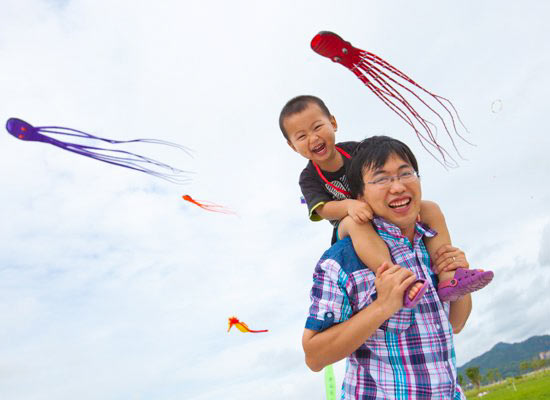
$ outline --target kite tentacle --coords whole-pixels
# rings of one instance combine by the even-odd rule
[[[173,183],[182,184],[191,180],[190,178],[182,176],[180,174],[190,174],[191,172],[178,169],[147,157],[122,150],[114,149],[107,149],[96,147],[64,142],[56,139],[45,136],[44,141],[71,152],[114,165],[124,167],[149,174]],[[139,164],[144,163],[155,165],[159,167],[171,170],[173,174],[159,172]],[[98,153],[91,150],[97,150],[125,154],[137,157],[137,159],[133,159],[128,157],[119,157],[111,155]]]
[[[454,112],[454,116],[456,117],[464,129],[468,132],[467,128],[462,121],[459,114],[454,105],[450,100],[442,96],[436,94],[428,90],[421,86],[417,83],[411,78],[401,71],[378,56],[372,53],[365,51],[374,62],[380,64],[385,68],[389,70],[403,79],[427,93],[436,99],[443,100],[451,107]],[[470,144],[466,139],[459,135],[462,139]],[[452,119],[453,114],[448,111]],[[444,108],[444,105],[440,103]],[[458,135],[458,133],[455,126],[456,131]],[[454,118],[453,121],[454,124]]]
[[[369,70],[367,74],[379,85],[386,90],[382,90],[374,85],[372,86],[366,85],[379,97],[389,101],[393,104],[392,111],[398,110],[405,114],[407,113],[385,96],[394,97],[412,116],[422,127],[428,135],[430,139],[427,139],[420,133],[411,120],[407,118],[408,123],[416,132],[419,139],[423,139],[436,148],[443,158],[446,165],[452,166],[445,160],[445,154],[454,161],[450,154],[441,147],[437,142],[434,134],[429,125],[433,125],[436,130],[438,129],[431,122],[424,118],[417,112],[403,95],[388,82],[384,80],[380,75],[385,76],[390,80],[407,90],[429,109],[438,116],[447,132],[455,150],[460,154],[448,129],[445,122],[437,112],[415,93],[405,86],[385,74],[373,65],[369,65]],[[386,106],[389,103],[385,102]]]
[[[41,127],[37,127],[38,132],[64,135],[77,137],[88,138],[98,140],[106,142],[113,144],[134,143],[138,142],[147,143],[160,144],[169,146],[181,149],[189,155],[192,156],[192,150],[184,146],[171,142],[158,139],[147,139],[117,140],[100,137],[81,131],[75,129],[55,126],[43,126]]]
[[[372,78],[381,86],[386,89],[386,93],[401,103],[410,114],[422,127],[429,137],[429,139],[424,137],[420,131],[416,127],[414,123],[406,112],[395,104],[395,103],[382,94],[378,96],[379,92],[375,87],[370,89],[388,105],[388,102],[392,104],[390,108],[394,111],[399,110],[400,113],[407,116],[406,122],[414,129],[422,143],[425,141],[436,149],[441,155],[447,165],[451,166],[452,164],[447,163],[445,155],[446,155],[452,160],[456,162],[450,154],[441,146],[437,142],[430,125],[437,129],[431,122],[422,117],[398,91],[378,76],[372,73]]]
[[[410,115],[401,108],[396,105],[393,101],[383,94],[393,97],[397,97],[388,90],[389,89],[384,90],[384,86],[381,88],[370,82],[369,78],[357,69],[353,71],[358,78],[385,104],[410,126],[415,132],[421,144],[428,153],[444,166],[451,166],[454,164],[447,163],[445,155],[446,153],[450,159],[454,161],[454,159],[430,136],[430,140],[424,136],[411,119]],[[442,162],[427,148],[426,143],[434,147],[441,155],[444,162]],[[421,124],[431,124],[431,122],[422,119],[418,121]],[[423,127],[429,134],[432,132],[428,127],[423,125]],[[413,110],[409,112],[414,115],[415,111]],[[411,108],[409,104],[405,106]]]
[[[445,167],[447,166],[451,166],[453,165],[448,163],[443,152],[448,153],[436,143],[435,144],[431,141],[425,138],[422,133],[418,130],[407,114],[406,114],[390,100],[379,94],[375,87],[374,89],[371,89],[376,96],[394,112],[408,124],[415,132],[418,138],[421,145],[434,159]],[[442,156],[443,162],[438,159],[427,146],[426,143],[436,148]],[[451,155],[448,157],[452,159]]]
[[[387,78],[407,91],[421,102],[426,107],[436,115],[442,123],[457,152],[459,152],[452,136],[443,117],[428,104],[416,93],[406,86],[392,78],[391,76],[387,74],[382,70],[373,65],[369,70],[375,70],[381,75]],[[401,74],[400,78],[412,84],[426,93],[438,102],[445,111],[450,116],[453,127],[454,133],[463,140],[470,144],[465,138],[461,136],[457,129],[453,115],[441,100],[442,98],[448,102],[450,101],[440,96],[438,96],[425,89],[421,86],[415,83],[412,79],[408,78],[405,74]],[[457,116],[464,128],[466,129],[462,123],[457,113]],[[456,109],[453,108],[456,114]],[[408,103],[406,99],[403,100]]]

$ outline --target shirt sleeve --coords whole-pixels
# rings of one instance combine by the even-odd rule
[[[310,293],[311,304],[305,328],[317,331],[322,331],[337,323],[343,322],[351,317],[352,312],[346,286],[348,278],[346,274],[337,262],[331,259],[320,260],[315,270],[313,286]]]
[[[319,221],[323,219],[321,216],[317,214],[316,209],[328,202],[333,200],[329,193],[325,190],[322,183],[315,173],[312,166],[308,165],[302,172],[300,176],[299,183],[302,193],[308,207],[309,219],[312,221]]]

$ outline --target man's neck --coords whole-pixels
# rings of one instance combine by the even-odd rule
[[[412,227],[408,227],[404,229],[405,228],[400,228],[403,235],[404,236],[408,238],[411,244],[414,243],[415,232],[415,228],[416,224],[415,223]]]

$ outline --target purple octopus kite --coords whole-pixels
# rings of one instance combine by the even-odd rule
[[[122,141],[98,137],[84,132],[69,128],[52,126],[35,127],[20,119],[10,117],[6,124],[6,129],[10,134],[18,139],[26,141],[35,141],[48,143],[72,152],[108,163],[143,172],[180,185],[190,180],[188,176],[190,172],[178,169],[166,164],[141,155],[122,150],[115,150],[67,142],[48,135],[62,135],[80,138],[97,140],[114,144],[141,142],[166,145],[178,148],[190,155],[190,150],[183,146],[173,143],[156,139],[138,139]],[[158,169],[171,172],[159,172],[150,167],[155,165]]]

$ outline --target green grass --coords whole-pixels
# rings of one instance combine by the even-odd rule
[[[466,394],[468,400],[478,399],[487,400],[550,400],[550,370],[535,373],[531,375],[525,375],[513,380],[517,391],[514,390],[511,379],[503,382],[503,383],[482,387],[478,390],[467,391]],[[480,392],[488,392],[488,394],[480,398],[476,396]]]

